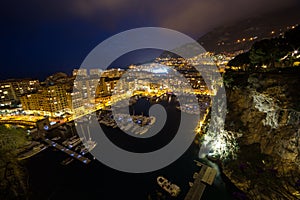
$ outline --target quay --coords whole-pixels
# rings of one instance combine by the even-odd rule
[[[43,150],[47,149],[47,146],[43,145],[45,144],[40,144],[38,145],[33,147],[32,150],[26,152],[21,154],[16,158],[19,160],[23,160],[31,157],[43,151]]]
[[[200,200],[204,192],[207,185],[212,185],[214,180],[217,173],[218,172],[214,169],[195,160],[194,161],[196,162],[197,166],[201,167],[199,173],[195,173],[194,176],[195,179],[193,183],[184,200]]]
[[[91,160],[83,156],[82,155],[75,152],[66,147],[63,146],[53,141],[48,139],[47,137],[45,140],[44,138],[44,142],[45,142],[51,146],[52,146],[57,149],[63,152],[64,152],[74,158],[86,164],[87,164],[92,161]]]

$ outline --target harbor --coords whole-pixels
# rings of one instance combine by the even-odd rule
[[[48,148],[38,156],[34,156],[27,162],[32,178],[32,185],[38,193],[33,195],[38,199],[50,198],[55,199],[65,198],[82,199],[86,198],[86,194],[81,190],[92,191],[88,197],[95,198],[102,197],[106,199],[163,199],[167,200],[178,199],[206,199],[217,195],[218,199],[228,196],[217,179],[212,186],[207,183],[201,181],[202,179],[209,180],[213,180],[206,169],[203,163],[210,164],[198,159],[199,147],[197,143],[193,143],[187,151],[180,158],[170,165],[153,173],[138,174],[130,174],[117,171],[106,166],[96,160],[92,159],[91,155],[84,155],[87,151],[83,152],[84,148],[89,146],[93,147],[97,144],[92,141],[94,134],[88,127],[94,125],[83,119],[77,123],[79,129],[84,130],[83,136],[77,136],[75,127],[65,123],[62,127],[48,131],[46,142]],[[168,121],[165,126],[161,131],[162,137],[155,140],[150,140],[145,143],[139,141],[132,145],[133,141],[129,140],[121,129],[111,126],[107,126],[103,123],[102,129],[110,139],[125,148],[140,149],[144,151],[150,151],[160,147],[159,141],[172,139],[172,134],[176,133],[177,129],[174,125],[174,122],[179,119],[180,113],[175,107],[172,100],[170,103],[166,103],[166,109],[169,114]],[[150,119],[147,115],[140,112],[135,112],[134,125],[142,126],[144,121],[145,126],[152,123],[156,119]],[[63,179],[67,181],[57,188],[47,187],[40,187],[43,185],[52,185],[56,183],[57,179]],[[165,190],[168,184],[163,180],[159,179],[161,186],[157,183],[158,176],[163,176],[170,182],[170,186],[173,184],[172,190]],[[110,121],[111,111],[102,111],[101,115],[105,118],[104,121]],[[112,186],[118,187],[119,192],[115,193],[109,192]],[[124,129],[131,131],[134,127],[122,123]],[[41,167],[47,171],[43,175],[38,171]],[[117,121],[119,116],[124,119],[122,114],[113,116]],[[202,163],[196,163],[192,160],[198,160]],[[84,141],[84,146],[77,141]],[[86,145],[86,141],[90,141],[90,145]],[[196,171],[195,178],[193,180],[193,175]],[[201,193],[201,195],[196,196],[196,193]],[[133,191],[135,196],[131,197]],[[84,158],[91,159],[84,161]],[[137,122],[141,119],[141,123]]]
[[[38,192],[34,194],[34,199],[45,199],[51,197],[51,199],[82,199],[86,198],[86,193],[81,192],[82,190],[91,191],[89,197],[95,199],[100,197],[106,199],[147,199],[149,194],[152,200],[161,198],[167,200],[184,199],[192,188],[195,193],[201,191],[196,187],[196,181],[193,177],[194,172],[199,172],[200,168],[193,160],[198,158],[198,145],[193,144],[185,154],[171,165],[152,173],[138,174],[133,174],[123,173],[110,168],[102,164],[99,161],[91,159],[88,165],[76,159],[76,155],[80,154],[78,148],[80,144],[70,150],[78,153],[73,156],[57,148],[50,148],[56,144],[61,144],[67,139],[61,136],[59,140],[53,135],[47,144],[52,144],[48,148],[40,153],[39,156],[34,156],[25,163],[30,171],[31,183],[33,188]],[[181,190],[177,197],[173,197],[166,191],[157,184],[157,177],[162,175],[167,178],[170,182],[179,186]],[[223,189],[215,182],[211,187],[203,183],[206,187],[201,199],[211,199],[205,197],[215,197],[222,200],[227,195]],[[104,131],[117,138],[121,142],[128,142],[120,137],[122,130],[104,126]],[[57,182],[57,180],[66,180],[57,187],[50,187]],[[119,192],[115,193],[110,192],[112,186],[118,187]],[[189,187],[189,182],[193,182],[194,187]],[[41,168],[45,170],[44,174],[39,171]],[[171,127],[167,125],[166,129],[169,130]],[[131,197],[134,191],[135,196]],[[67,138],[72,138],[72,136],[67,136]],[[44,185],[49,185],[49,187],[44,187]],[[179,176],[178,171],[181,172]]]

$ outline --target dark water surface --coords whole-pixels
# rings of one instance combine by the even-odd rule
[[[199,146],[194,142],[190,147],[177,161],[162,169],[150,173],[134,174],[117,171],[104,165],[97,160],[93,160],[90,164],[86,165],[76,160],[65,166],[61,165],[60,162],[68,157],[67,155],[58,151],[54,151],[51,147],[37,155],[29,159],[25,163],[29,172],[29,182],[31,189],[31,199],[121,199],[130,199],[134,200],[153,199],[183,199],[190,187],[188,183],[193,181],[193,173],[197,172],[201,169],[195,164],[194,160],[200,160],[198,157]],[[235,199],[231,196],[234,189],[229,182],[225,183],[219,174],[216,179],[213,186],[207,187],[202,199]],[[131,147],[151,149],[154,145],[155,139],[147,145],[147,141],[140,145],[131,145],[132,141],[128,141],[121,136],[125,134],[120,129],[116,128],[101,126],[106,134],[111,136],[111,140],[117,143],[124,144],[124,148],[133,148]],[[172,182],[178,185],[181,189],[180,195],[176,198],[172,197],[158,186],[156,179],[160,175],[164,176]],[[180,113],[171,103],[165,104],[170,122],[177,122]],[[172,134],[176,133],[176,124],[167,122],[162,131],[166,135],[167,141],[173,138]],[[218,167],[209,162],[208,164],[216,168]],[[89,158],[93,158],[91,154]]]

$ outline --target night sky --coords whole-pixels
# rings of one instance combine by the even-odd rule
[[[1,24],[0,39],[1,51],[0,58],[0,79],[31,77],[42,80],[53,73],[61,71],[70,74],[73,69],[79,66],[88,53],[98,44],[109,37],[119,32],[138,27],[155,26],[170,28],[184,33],[196,39],[215,28],[227,23],[234,23],[246,18],[292,8],[299,7],[299,0],[184,0],[160,1],[154,0],[150,1],[134,0],[32,0],[23,1],[3,0],[0,7]],[[127,65],[134,61],[128,59],[127,63],[123,60],[123,64]],[[147,51],[152,53],[156,54],[156,51]],[[136,56],[141,57],[142,53]]]

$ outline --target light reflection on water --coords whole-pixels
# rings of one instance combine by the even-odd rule
[[[28,160],[27,164],[30,174],[30,182],[33,191],[31,199],[59,199],[63,198],[72,199],[79,199],[88,197],[94,199],[108,199],[136,199],[140,200],[152,198],[153,199],[183,199],[190,187],[188,183],[193,181],[193,172],[199,172],[200,169],[193,160],[198,160],[216,169],[218,173],[213,186],[207,186],[202,199],[233,199],[230,194],[227,188],[228,184],[224,182],[218,166],[207,159],[198,159],[199,148],[199,144],[193,143],[190,147],[178,160],[166,167],[160,170],[148,173],[140,174],[131,174],[117,171],[110,168],[97,161],[94,161],[86,167],[82,163],[75,161],[66,166],[61,166],[60,161],[67,157],[60,152],[49,150],[42,153]],[[156,182],[156,177],[162,175],[169,179],[181,188],[181,194],[176,198],[170,197]],[[115,136],[123,133],[119,128],[103,127],[105,133],[110,134]],[[172,129],[172,123],[166,127],[166,130]],[[172,110],[177,108],[167,107],[174,112],[179,112]],[[114,193],[108,192],[114,188]]]

